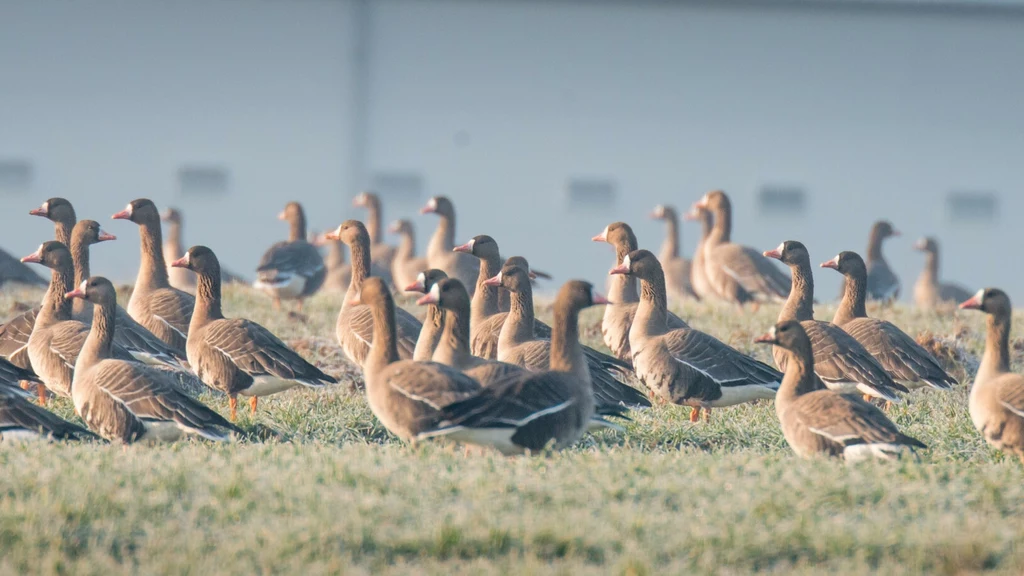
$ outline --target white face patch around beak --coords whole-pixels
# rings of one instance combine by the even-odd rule
[[[426,281],[425,273],[422,272],[417,275],[417,277],[416,281],[419,285],[424,286]]]
[[[622,263],[626,268],[630,268],[631,267],[631,263],[630,256],[627,254],[624,258]]]
[[[502,272],[500,270],[499,272],[495,278],[496,278],[496,280],[499,284],[502,282],[503,276]]]
[[[49,201],[44,201],[40,207],[44,214],[49,212]]]
[[[776,249],[776,250],[780,255],[780,256],[784,254],[785,245],[785,241],[779,244],[779,245]]]
[[[126,207],[125,211],[127,212],[128,216],[132,216],[133,214],[133,208],[131,203],[129,203]]]
[[[984,304],[984,295],[985,289],[984,288],[980,289],[979,289],[977,293],[975,294],[974,299],[978,301],[979,306],[983,306]]]
[[[468,248],[471,253],[475,245],[475,238],[468,240],[467,244]]]
[[[79,287],[83,292],[86,290],[87,286],[88,280],[83,280],[80,285]]]
[[[190,265],[190,252],[186,252],[183,257],[184,263],[188,265],[189,263]]]
[[[435,197],[431,197],[428,201],[427,205],[430,209],[435,210],[437,209],[437,200]]]
[[[431,288],[429,293],[431,298],[434,302],[439,302],[440,298],[440,292],[439,283],[435,283]]]

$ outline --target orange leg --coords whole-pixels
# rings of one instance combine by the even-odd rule
[[[230,419],[233,423],[237,418],[237,396],[230,396],[229,399],[230,415]]]
[[[872,402],[873,398],[871,395],[865,394],[863,396],[864,401],[869,402],[869,403]]]
[[[250,399],[251,414],[255,416],[257,409],[258,397],[254,396]]]
[[[32,382],[27,380],[22,380],[19,382],[19,386],[24,390],[28,391],[32,389],[35,385],[36,384]]]
[[[710,416],[711,412],[710,408],[705,408],[704,410],[703,408],[704,419],[705,423],[710,421]]]
[[[701,408],[697,407],[692,407],[690,414],[690,422],[695,423],[699,421],[700,413]]]
[[[47,403],[47,390],[43,384],[37,384],[36,387],[38,397],[40,405],[45,407]]]

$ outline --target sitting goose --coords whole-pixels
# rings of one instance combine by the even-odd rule
[[[345,293],[351,281],[351,267],[346,261],[344,244],[337,240],[328,240],[325,234],[316,234],[311,243],[318,248],[326,248],[326,252],[323,258],[325,269],[325,278],[320,290],[324,292],[335,293]]]
[[[531,283],[526,268],[516,265],[514,259],[509,260],[497,276],[486,281],[486,285],[503,287],[512,294],[512,308],[499,334],[497,360],[521,366],[532,371],[544,371],[549,369],[553,340],[539,337],[535,325]],[[586,347],[580,346],[589,372],[596,404],[599,408],[623,405],[629,407],[649,407],[650,403],[642,393],[624,382],[634,375],[627,365],[616,359]]]
[[[242,432],[216,412],[180,391],[172,374],[140,363],[115,359],[111,350],[115,327],[116,290],[104,277],[92,277],[67,294],[67,298],[84,298],[95,306],[91,330],[75,365],[75,375],[71,390],[76,412],[91,429],[107,440],[133,443],[137,441],[173,442],[194,434],[215,441],[229,440],[231,432]]]
[[[781,381],[781,374],[770,367],[740,352],[709,335],[692,328],[669,329],[664,279],[660,263],[650,251],[640,249],[627,254],[619,266],[611,269],[610,274],[627,274],[639,278],[641,286],[640,302],[629,332],[630,345],[636,374],[652,393],[663,401],[693,407],[690,421],[698,421],[700,408],[725,407],[760,399],[772,399]]]
[[[700,240],[695,248],[691,262],[691,286],[695,294],[702,300],[713,299],[717,297],[707,276],[705,261],[705,243],[710,235],[712,226],[712,215],[708,209],[694,206],[682,217],[687,220],[698,221],[701,225],[701,233]]]
[[[675,207],[664,205],[657,205],[650,216],[654,219],[664,221],[666,225],[666,237],[663,243],[658,257],[665,274],[667,294],[672,298],[683,299],[698,299],[691,284],[691,262],[680,255],[679,228],[679,220]]]
[[[443,196],[436,196],[429,199],[426,205],[419,211],[423,214],[434,213],[440,217],[437,227],[427,247],[426,256],[430,267],[440,269],[446,272],[450,278],[457,278],[466,286],[472,296],[476,285],[474,280],[477,275],[479,266],[473,257],[466,254],[453,251],[455,235],[455,210],[451,200]]]
[[[417,339],[412,359],[418,361],[430,361],[442,336],[444,328],[444,313],[436,303],[429,303],[423,324]],[[431,269],[419,273],[413,283],[405,287],[405,291],[427,294],[435,284],[447,279],[447,275],[443,271],[435,269]]]
[[[797,455],[807,459],[816,455],[839,456],[848,461],[875,459],[893,460],[916,448],[928,448],[925,444],[904,434],[875,406],[853,395],[846,395],[820,388],[815,376],[814,359],[811,342],[801,323],[794,321],[784,321],[773,326],[768,334],[756,338],[755,342],[774,345],[787,355],[785,376],[775,398],[775,407],[785,439]]]
[[[391,263],[391,272],[393,281],[396,287],[401,288],[408,286],[416,282],[417,275],[428,268],[426,257],[416,257],[416,244],[413,226],[410,221],[402,219],[394,222],[389,226],[389,232],[399,235],[400,240]]]
[[[162,234],[159,211],[150,199],[141,198],[131,201],[124,210],[113,215],[113,219],[129,220],[139,226],[141,251],[140,268],[127,310],[131,317],[161,340],[176,350],[184,350],[192,310],[194,306],[194,296],[170,286],[162,250]]]
[[[362,207],[368,211],[365,223],[371,244],[371,265],[376,267],[381,271],[377,276],[383,278],[387,284],[395,284],[391,271],[393,262],[396,255],[396,248],[383,241],[382,211],[380,199],[374,192],[363,191],[354,198],[352,203],[354,207]]]
[[[779,322],[791,320],[800,322],[812,344],[815,372],[826,387],[844,392],[858,391],[867,396],[879,397],[892,402],[900,402],[895,391],[908,392],[907,388],[894,381],[885,369],[871,353],[852,336],[835,324],[815,320],[813,316],[813,279],[808,251],[802,243],[795,241],[785,241],[775,249],[764,252],[766,257],[777,259],[790,266],[793,280],[792,290],[778,318]],[[785,363],[790,356],[782,348],[775,348],[773,354],[776,364],[782,370],[786,369]]]
[[[538,452],[549,446],[560,450],[575,443],[590,425],[595,413],[594,393],[591,387],[591,373],[579,343],[578,315],[583,308],[608,302],[586,282],[570,281],[560,289],[554,304],[554,327],[550,349],[550,368],[542,372],[527,373],[484,388],[467,399],[445,406],[438,415],[435,429],[420,434],[419,438],[446,437],[460,442],[493,447],[506,455]]]
[[[948,390],[959,383],[939,365],[937,360],[912,338],[895,325],[887,321],[868,317],[865,306],[867,277],[866,267],[862,258],[854,252],[844,251],[831,260],[820,265],[825,268],[833,268],[845,276],[845,293],[832,322],[854,337],[877,360],[893,379],[909,388],[919,388],[926,385],[934,388]]]
[[[435,305],[444,310],[444,327],[442,336],[436,347],[432,356],[432,361],[458,369],[474,379],[484,387],[511,376],[523,373],[525,369],[519,366],[494,360],[487,360],[471,355],[469,348],[470,318],[470,299],[464,286],[456,279],[446,279],[432,285],[428,292],[416,302],[420,305]]]
[[[5,442],[24,440],[51,439],[60,440],[79,440],[97,438],[94,434],[79,426],[63,419],[39,406],[28,401],[19,394],[6,387],[0,387],[0,441]]]
[[[227,319],[223,316],[221,306],[221,274],[218,260],[213,251],[204,246],[193,246],[179,259],[173,262],[172,266],[186,268],[197,274],[196,305],[189,328],[187,349],[189,363],[199,378],[209,387],[228,394],[232,420],[236,419],[237,395],[249,396],[252,414],[256,412],[258,397],[273,394],[300,385],[318,389],[329,383],[337,383],[336,379],[324,373],[304,359],[263,326],[242,318]]]
[[[480,389],[478,382],[454,368],[435,363],[399,359],[394,301],[385,283],[379,278],[369,277],[362,284],[358,305],[367,307],[372,317],[372,342],[363,367],[367,400],[372,412],[388,431],[405,441],[413,441],[435,421],[443,407],[463,399]]]
[[[914,297],[917,307],[924,310],[934,310],[942,304],[955,304],[966,300],[972,296],[967,289],[957,284],[941,282],[939,280],[939,248],[938,243],[934,238],[929,237],[919,239],[913,248],[926,253],[925,265],[914,287]]]
[[[1024,463],[1024,377],[1010,372],[1009,340],[1013,308],[1007,295],[1001,289],[987,288],[978,291],[974,296],[960,304],[959,308],[978,310],[988,314],[986,345],[969,397],[969,411],[972,422],[988,443],[997,449],[1013,454]]]
[[[609,299],[611,303],[605,307],[601,328],[604,341],[615,356],[621,360],[631,363],[632,359],[629,343],[629,331],[636,313],[639,301],[636,278],[629,275],[609,275]],[[623,222],[615,222],[605,227],[601,234],[593,237],[592,241],[609,243],[615,250],[615,266],[621,265],[626,255],[638,249],[637,240],[630,226]],[[688,328],[687,324],[673,313],[667,312],[668,329]]]
[[[352,263],[352,278],[336,323],[336,336],[348,359],[358,366],[362,366],[369,352],[373,336],[373,315],[369,305],[353,304],[358,301],[358,295],[370,273],[370,245],[369,236],[364,225],[356,220],[347,220],[340,225],[336,231],[325,234],[328,239],[339,239],[349,247]],[[397,344],[401,359],[412,359],[421,326],[420,321],[403,309],[399,308],[396,312],[397,316]]]
[[[89,331],[89,325],[73,319],[71,302],[63,296],[73,288],[73,266],[70,252],[61,242],[49,241],[41,245],[36,252],[23,258],[23,262],[39,263],[51,269],[51,284],[44,296],[41,308],[34,324],[28,343],[28,352],[32,368],[48,390],[59,396],[70,397],[75,364]],[[113,345],[113,356],[123,360],[135,360],[128,351],[117,345]],[[40,390],[40,403],[45,405],[45,394]]]
[[[17,285],[42,287],[47,285],[46,281],[5,250],[0,249],[0,286],[10,288],[11,284]],[[3,327],[0,325],[0,355],[7,357],[3,344]]]
[[[731,241],[731,202],[724,192],[717,190],[708,193],[697,203],[696,208],[706,209],[712,214],[714,221],[710,235],[704,242],[705,271],[710,285],[719,298],[727,302],[740,304],[770,300],[781,301],[789,295],[791,280],[759,252]]]
[[[281,299],[298,299],[297,311],[301,313],[304,299],[318,291],[325,279],[326,270],[322,257],[314,246],[307,241],[306,217],[299,202],[289,202],[284,210],[278,215],[278,219],[288,221],[290,226],[289,239],[272,245],[263,256],[257,268],[257,279],[253,286],[273,297],[275,310],[279,310]]]
[[[184,252],[184,244],[182,239],[183,217],[182,212],[175,208],[167,208],[161,215],[161,220],[167,224],[167,234],[162,246],[163,255],[165,262],[172,262],[180,258]],[[168,268],[169,281],[172,287],[191,294],[195,293],[196,282],[195,275],[189,271],[181,268]],[[222,283],[229,283],[248,284],[247,280],[222,268],[221,275]]]

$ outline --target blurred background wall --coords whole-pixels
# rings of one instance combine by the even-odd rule
[[[482,232],[495,236],[506,254],[521,253],[557,275],[603,279],[612,253],[588,240],[613,219],[631,222],[645,246],[657,249],[664,230],[646,216],[656,203],[670,203],[683,210],[708,189],[723,188],[734,198],[736,240],[765,250],[785,239],[802,239],[819,262],[846,248],[863,251],[871,221],[886,216],[904,233],[885,247],[908,295],[924,258],[910,248],[918,235],[936,234],[944,250],[944,276],[970,285],[1002,285],[1021,298],[1024,272],[1016,263],[1024,132],[1024,1],[807,1],[263,0],[0,0],[0,245],[20,257],[53,234],[50,224],[26,213],[49,196],[67,196],[83,218],[99,219],[120,241],[95,248],[93,269],[125,281],[134,277],[138,248],[136,228],[108,217],[141,195],[186,211],[186,241],[213,246],[232,269],[251,274],[264,248],[287,233],[274,216],[290,198],[304,201],[313,227],[326,228],[363,213],[350,207],[351,197],[366,186],[382,194],[388,219],[409,215],[425,242],[437,219],[412,214],[432,194],[447,194],[457,202],[460,242]],[[823,297],[835,295],[840,275],[818,274]],[[683,250],[692,251],[698,231],[686,225]]]

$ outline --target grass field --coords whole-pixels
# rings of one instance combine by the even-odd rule
[[[1020,573],[1024,566],[1024,471],[1019,463],[989,449],[973,428],[966,410],[967,385],[947,394],[920,390],[889,412],[898,425],[930,446],[920,460],[847,466],[838,461],[797,459],[783,442],[771,402],[714,411],[710,422],[690,424],[686,408],[662,407],[636,414],[626,433],[589,436],[575,449],[546,457],[508,458],[433,445],[412,448],[396,442],[377,424],[353,384],[359,378],[334,344],[333,328],[340,297],[323,295],[310,302],[308,323],[274,315],[264,297],[238,287],[226,292],[226,314],[243,314],[266,325],[343,382],[325,393],[293,391],[263,400],[256,418],[241,417],[242,427],[267,427],[281,434],[273,440],[222,445],[197,442],[155,447],[94,444],[2,445],[0,453],[0,573],[106,574],[111,573],[596,573],[657,574],[689,572],[884,573]],[[983,346],[983,314],[925,315],[898,307],[870,312],[891,319],[938,351],[961,380],[972,374]],[[766,361],[767,353],[750,342],[773,323],[777,307],[739,315],[734,309],[692,305],[679,310],[691,323]],[[589,310],[581,320],[586,342],[600,348],[599,310]],[[0,310],[38,298],[34,292],[0,296]],[[203,399],[226,414],[226,398],[208,395]],[[1014,367],[1020,368],[1022,340],[1013,340]],[[70,402],[56,401],[55,410],[74,418]],[[819,305],[818,318],[831,318],[832,308]]]

